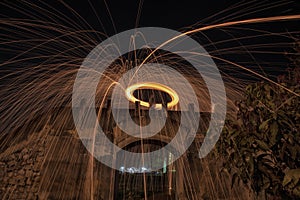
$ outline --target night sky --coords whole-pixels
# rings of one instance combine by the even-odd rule
[[[231,17],[235,17],[235,20],[282,15],[299,14],[300,10],[300,2],[296,0],[292,1],[282,0],[247,1],[231,0],[208,0],[194,1],[188,0],[182,1],[162,0],[121,0],[92,0],[82,1],[64,0],[64,4],[59,1],[46,1],[5,1],[1,2],[0,10],[2,18],[29,18],[15,9],[19,6],[25,8],[27,12],[31,13],[38,18],[39,13],[36,10],[36,5],[43,7],[52,12],[56,10],[67,17],[75,19],[74,16],[66,6],[67,5],[79,14],[87,21],[89,25],[96,30],[105,32],[109,35],[115,34],[114,25],[117,32],[119,32],[136,27],[153,26],[169,28],[179,30],[197,23],[204,24],[211,24],[219,22],[229,21]],[[272,25],[272,29],[277,29],[278,27]],[[208,17],[212,17],[211,19],[204,21]],[[219,13],[219,15],[214,17],[211,16]],[[222,20],[225,16],[228,20]],[[251,10],[255,5],[257,8]],[[31,6],[25,2],[31,3]]]
[[[300,2],[296,0],[294,1],[269,1],[251,1],[229,0],[208,0],[194,1],[188,0],[182,1],[162,0],[140,0],[142,1],[134,0],[105,0],[72,1],[68,0],[65,2],[82,16],[94,29],[105,32],[109,35],[115,34],[114,25],[118,33],[132,28],[139,27],[152,26],[163,27],[177,30],[181,30],[185,27],[189,27],[194,24],[198,23],[203,24],[210,24],[227,21],[220,18],[227,17],[230,21],[230,14],[235,20],[282,15],[299,14],[300,10]],[[48,4],[70,16],[62,4],[51,0]],[[280,24],[286,28],[295,28],[296,24],[290,24],[286,25]],[[273,30],[281,29],[275,25],[271,25]],[[250,10],[252,6],[257,6],[258,8]],[[210,20],[204,21],[208,17],[213,17]],[[241,6],[234,10],[235,6]],[[214,17],[212,16],[218,13],[220,14]]]
[[[227,0],[207,0],[191,1],[187,0],[183,1],[159,0],[130,1],[126,0],[97,0],[77,1],[65,0],[63,4],[61,1],[48,1],[45,3],[42,1],[9,1],[0,2],[1,18],[37,19],[50,20],[43,16],[41,11],[37,12],[36,5],[61,17],[70,19],[74,24],[78,22],[77,26],[83,29],[93,29],[97,31],[103,32],[108,36],[130,29],[137,27],[162,27],[182,31],[189,30],[203,26],[207,24],[215,24],[230,21],[262,17],[298,14],[300,13],[300,2],[297,0],[292,1],[282,0],[249,1]],[[259,51],[264,51],[281,52],[281,54],[260,54],[253,53],[251,59],[266,66],[266,70],[272,68],[270,71],[282,71],[281,66],[288,62],[283,53],[292,51],[291,44],[293,41],[289,38],[268,37],[239,41],[233,41],[228,44],[211,45],[212,43],[219,42],[223,40],[258,34],[258,32],[230,28],[223,30],[211,30],[192,36],[198,40],[200,44],[204,46],[208,52],[217,55],[221,52],[221,57],[243,64],[249,65],[250,59],[247,55],[236,55],[232,53],[224,53],[223,49],[226,49],[239,46],[243,47],[254,44],[272,44],[273,42],[284,43],[283,45],[268,47],[261,47]],[[295,31],[299,31],[299,21],[283,22],[243,25],[238,27],[274,33],[286,33]],[[4,61],[11,57],[6,51],[4,46],[1,56],[1,60]],[[70,7],[83,18],[79,20],[70,10]],[[54,20],[58,23],[69,26],[69,24],[61,20]],[[5,32],[1,29],[2,39],[5,39]],[[17,9],[22,8],[27,14],[22,13]]]

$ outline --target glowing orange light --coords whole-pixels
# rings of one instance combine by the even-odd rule
[[[141,103],[139,104],[146,107],[150,107],[150,103],[145,101],[140,100],[133,96],[133,92],[138,89],[152,89],[162,91],[168,94],[171,98],[171,102],[168,102],[167,104],[167,108],[169,108],[173,107],[178,104],[179,100],[178,94],[175,91],[168,87],[162,84],[150,82],[145,82],[147,83],[139,83],[129,86],[125,91],[126,98],[130,101],[134,103],[137,101]],[[159,109],[163,108],[162,107],[162,104],[154,104],[154,108]]]

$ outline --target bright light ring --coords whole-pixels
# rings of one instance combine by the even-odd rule
[[[144,124],[141,126],[134,121],[132,119],[130,112],[130,102],[126,96],[125,89],[133,85],[141,84],[141,79],[145,83],[153,83],[160,86],[165,86],[175,91],[180,98],[178,104],[180,104],[180,111],[185,111],[180,120],[182,125],[178,132],[185,133],[177,138],[193,137],[193,134],[189,131],[192,121],[197,122],[199,116],[196,117],[194,111],[190,115],[186,115],[188,110],[188,104],[193,103],[195,108],[198,108],[198,102],[195,93],[188,80],[184,76],[174,69],[166,65],[158,63],[146,63],[141,66],[129,70],[120,77],[117,84],[114,88],[111,97],[111,107],[117,109],[112,109],[113,118],[118,126],[118,128],[128,135],[132,136],[139,139],[152,137],[156,137],[159,132],[163,129],[166,123],[167,115],[167,110],[163,105],[160,109],[156,109],[155,106],[150,106],[148,114],[150,123]],[[174,141],[169,145],[178,149],[182,147],[178,142],[174,143]],[[159,136],[157,139],[160,140]]]
[[[144,83],[138,83],[130,86],[125,90],[126,98],[130,101],[134,103],[138,101],[142,106],[150,108],[150,104],[151,103],[140,100],[133,96],[133,92],[138,89],[152,89],[162,91],[166,93],[170,96],[172,100],[170,100],[172,101],[167,103],[167,108],[171,108],[177,105],[179,101],[179,99],[178,95],[174,90],[169,87],[162,84],[152,82],[148,82]],[[162,108],[162,104],[155,104],[153,108],[160,109]]]

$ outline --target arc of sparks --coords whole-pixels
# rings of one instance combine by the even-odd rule
[[[151,52],[142,62],[138,67],[135,73],[136,73],[143,64],[158,50],[162,47],[171,42],[183,36],[191,34],[198,32],[207,30],[215,28],[219,28],[224,27],[237,25],[246,24],[260,23],[267,22],[281,21],[288,20],[299,20],[300,18],[300,14],[297,15],[281,16],[268,17],[243,20],[242,20],[230,22],[226,22],[218,24],[210,25],[192,30],[183,33],[168,40],[160,45]],[[238,66],[245,70],[255,75],[260,77],[265,80],[272,83],[297,96],[300,97],[300,94],[298,94],[294,92],[280,84],[275,82],[268,78],[259,74],[259,73],[255,72],[252,70],[245,68],[247,67],[241,67],[240,65]]]

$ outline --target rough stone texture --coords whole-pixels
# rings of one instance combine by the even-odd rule
[[[53,129],[53,126],[47,125],[41,132],[32,134],[31,137],[15,146],[11,147],[4,152],[0,153],[0,199],[5,199],[22,200],[27,199],[31,200],[40,199],[90,199],[91,193],[94,195],[95,199],[107,199],[110,193],[110,183],[112,170],[98,162],[87,152],[78,137],[74,136],[74,130],[61,130]],[[94,188],[94,191],[91,192],[90,188]]]
[[[44,155],[49,145],[45,139],[45,137],[38,133],[33,135],[28,140],[10,148],[6,151],[0,154],[0,196],[3,199],[38,199],[38,190],[40,185],[41,175],[40,170],[42,163],[44,159]],[[47,127],[41,132],[47,133]]]

